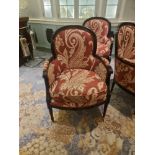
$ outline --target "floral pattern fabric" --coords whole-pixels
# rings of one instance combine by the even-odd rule
[[[44,66],[44,70],[46,70],[49,84],[50,88],[49,90],[51,98],[51,105],[59,107],[68,107],[72,108],[81,107],[86,107],[97,104],[99,102],[103,102],[106,98],[107,91],[107,87],[105,82],[107,77],[107,72],[106,61],[101,61],[103,60],[98,59],[91,54],[94,49],[94,44],[93,39],[90,33],[84,30],[74,29],[66,29],[61,31],[55,36],[53,40],[54,44],[54,50],[56,54],[56,58],[50,62],[51,61],[45,61]]]
[[[87,60],[87,66],[84,68],[87,70],[94,71],[95,73],[99,75],[102,80],[105,81],[107,76],[107,71],[106,66],[110,65],[109,64],[109,61],[106,59],[104,57],[102,61],[101,61],[92,56],[90,56]],[[67,69],[65,64],[63,64],[58,60],[56,59],[50,62],[47,59],[44,63],[43,70],[47,70],[48,74],[48,78],[49,84],[50,85],[53,83],[57,76],[59,76],[63,71]]]
[[[132,63],[136,62],[135,61],[135,26],[128,25],[124,25],[123,27],[122,25],[118,32],[118,57],[122,58],[123,59]]]
[[[88,57],[92,54],[94,43],[93,44],[93,39],[90,33],[83,30],[75,29],[69,29],[71,30],[66,30],[59,32],[59,33],[54,40],[55,50],[55,51],[57,55],[57,59],[62,62],[61,63],[66,65],[66,68],[83,68],[87,67],[87,63]]]
[[[90,19],[92,20],[88,20],[85,24],[84,26],[88,27],[90,29],[96,34],[97,38],[97,49],[96,54],[100,56],[106,57],[110,55],[110,47],[112,43],[112,39],[107,37],[109,30],[109,26],[107,22],[108,21],[106,21],[102,19]]]
[[[110,50],[111,42],[108,44],[105,43],[105,44],[98,42],[97,45],[97,49],[96,53],[97,55],[103,57],[101,56],[108,57],[110,54]]]
[[[128,90],[134,93],[135,91],[135,68],[132,66],[130,66],[116,58],[115,61],[115,80],[122,86]]]
[[[59,76],[57,78],[53,83],[50,88],[50,94],[52,98],[51,104],[54,105],[64,107],[76,108],[77,107],[85,107],[90,106],[94,104],[98,101],[102,102],[106,99],[107,87],[106,85],[99,76],[94,72],[82,69],[68,69],[70,70],[66,70]]]

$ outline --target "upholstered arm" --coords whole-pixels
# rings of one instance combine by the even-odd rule
[[[89,59],[88,63],[90,67],[89,69],[95,72],[96,72],[105,82],[108,76],[109,78],[109,74],[110,76],[112,72],[113,72],[111,67],[107,61],[106,62],[106,58],[105,61],[100,58],[101,57],[96,57],[90,56]]]
[[[92,60],[93,64],[94,64],[92,68],[93,71],[98,74],[101,78],[102,79],[106,82],[108,91],[107,90],[108,94],[107,92],[108,99],[111,95],[110,92],[110,79],[111,75],[113,72],[113,70],[106,58],[101,59],[101,57],[96,56],[98,57],[93,57]]]
[[[109,33],[111,34],[107,36],[103,36],[100,40],[100,41],[97,42],[97,51],[96,52],[98,56],[108,58],[106,59],[110,60],[110,57],[112,52],[113,42],[114,38],[113,33]]]
[[[135,66],[134,68],[133,64],[130,63],[120,59],[116,58],[115,61],[115,75],[114,77],[116,82],[126,89],[129,90],[134,93],[135,89]]]
[[[65,66],[61,64],[61,63],[60,61],[56,59],[50,58],[49,60],[45,60],[43,68],[43,77],[48,79],[48,80],[49,85],[51,85],[57,76],[60,75],[62,71],[63,71]]]

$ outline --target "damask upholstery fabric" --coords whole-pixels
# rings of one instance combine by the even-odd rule
[[[135,27],[130,25],[126,25],[122,26],[119,30],[118,35],[118,55],[117,53],[118,57],[119,57],[132,63],[136,62],[135,61]]]
[[[133,93],[135,92],[135,28],[134,24],[127,23],[121,24],[123,25],[120,25],[117,36],[116,45],[116,51],[115,68],[115,81],[123,87]]]
[[[125,63],[116,58],[115,61],[115,67],[116,65],[115,70],[116,68],[115,73],[115,79],[117,82],[119,84],[128,90],[134,93],[135,91],[135,68],[132,66],[128,65]]]
[[[57,106],[64,107],[76,108],[77,107],[85,107],[90,106],[96,103],[97,103],[98,100],[100,100],[104,101],[106,98],[107,87],[105,83],[95,72],[82,69],[70,69],[63,72],[62,72],[60,76],[58,76],[51,86],[50,88],[50,92],[52,99],[52,105],[56,104]]]
[[[98,42],[97,45],[97,47],[96,54],[101,57],[105,56],[103,57],[108,57],[110,55],[110,51],[111,41],[110,44],[104,43],[105,44]]]
[[[104,57],[102,61],[97,59],[91,55],[90,55],[88,59],[86,60],[87,64],[85,68],[84,69],[92,71],[99,75],[102,80],[105,81],[107,76],[107,71],[106,66],[110,65],[109,64],[109,61],[106,59]],[[58,76],[64,71],[68,69],[65,64],[60,61],[56,59],[54,60],[53,61],[49,63],[49,62],[47,59],[44,63],[44,70],[47,70],[48,68],[48,76],[49,84],[51,85],[56,78]]]
[[[106,57],[110,55],[110,47],[112,43],[113,39],[112,41],[112,38],[108,38],[107,35],[108,37],[109,27],[108,22],[102,19],[91,19],[87,21],[84,26],[85,26],[90,29],[96,34],[97,38],[97,49],[96,53],[97,55]]]
[[[107,91],[106,81],[107,77],[107,66],[106,61],[103,61],[93,56],[93,49],[95,52],[95,43],[93,37],[90,32],[80,29],[73,28],[69,29],[62,30],[55,35],[53,39],[54,46],[54,50],[56,54],[56,58],[51,61],[45,61],[44,66],[44,70],[47,71],[47,74],[49,86],[49,90],[51,98],[51,106],[62,107],[74,108],[83,107],[88,107],[97,104],[98,102],[102,103],[105,99],[106,101]]]
[[[66,65],[67,68],[85,68],[87,65],[87,61],[86,61],[91,54],[93,49],[93,43],[92,36],[87,32],[83,30],[79,30],[76,29],[72,30],[68,30],[60,32],[56,37],[54,41],[57,57],[58,60],[62,62],[61,63]]]

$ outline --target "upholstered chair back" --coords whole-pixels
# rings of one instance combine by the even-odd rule
[[[94,52],[95,54],[96,49],[96,45],[97,43],[95,34],[90,30],[84,27],[80,26],[73,26],[75,27],[70,26],[66,26],[61,29],[58,30],[53,37],[53,49],[56,56],[59,61],[61,61],[61,64],[64,64],[66,68],[86,68],[88,60],[90,56]]]
[[[126,23],[122,25],[121,24],[118,31],[117,40],[117,51],[116,53],[119,58],[121,58],[126,59],[130,61],[134,61],[135,59],[135,24],[133,23]]]
[[[96,35],[97,37],[97,41],[101,43],[104,43],[106,41],[109,31],[111,27],[111,25],[108,20],[105,19],[101,17],[96,17],[92,18],[89,18],[89,19],[85,21],[83,25],[86,27],[87,27],[93,31]]]

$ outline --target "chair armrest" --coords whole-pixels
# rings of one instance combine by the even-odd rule
[[[113,70],[111,66],[109,65],[111,64],[107,62],[110,62],[106,59],[105,58],[97,57],[96,60],[100,62],[98,66],[96,66],[97,70],[94,72],[98,73],[98,74],[103,76],[103,74],[105,79],[103,80],[106,82],[108,90],[108,95],[110,95],[110,79],[111,75],[113,72]],[[106,72],[105,70],[106,68]]]
[[[122,62],[130,66],[135,67],[135,63],[132,62],[127,60],[128,59],[124,59],[117,56],[116,58],[120,60]]]
[[[53,57],[49,57],[51,58],[45,60],[43,66],[43,78],[46,78],[47,77],[47,73],[49,65],[49,64],[53,59]]]
[[[103,57],[101,57],[101,58],[103,62],[106,66],[107,70],[107,74],[110,75],[113,73],[113,70],[110,64],[109,60]]]
[[[108,62],[107,64],[108,59],[107,61],[104,57],[102,61],[102,58],[96,55],[94,56],[90,56],[89,61],[89,65],[91,66],[90,69],[91,70],[98,74],[104,82],[105,80],[106,82],[107,77],[113,73],[111,66],[110,66]],[[104,59],[106,60],[105,62]]]
[[[51,85],[57,76],[59,76],[62,72],[66,66],[64,64],[60,64],[62,63],[58,60],[53,58],[48,59],[50,60],[45,60],[43,67],[43,78],[47,80],[45,81],[48,81],[48,85]]]

